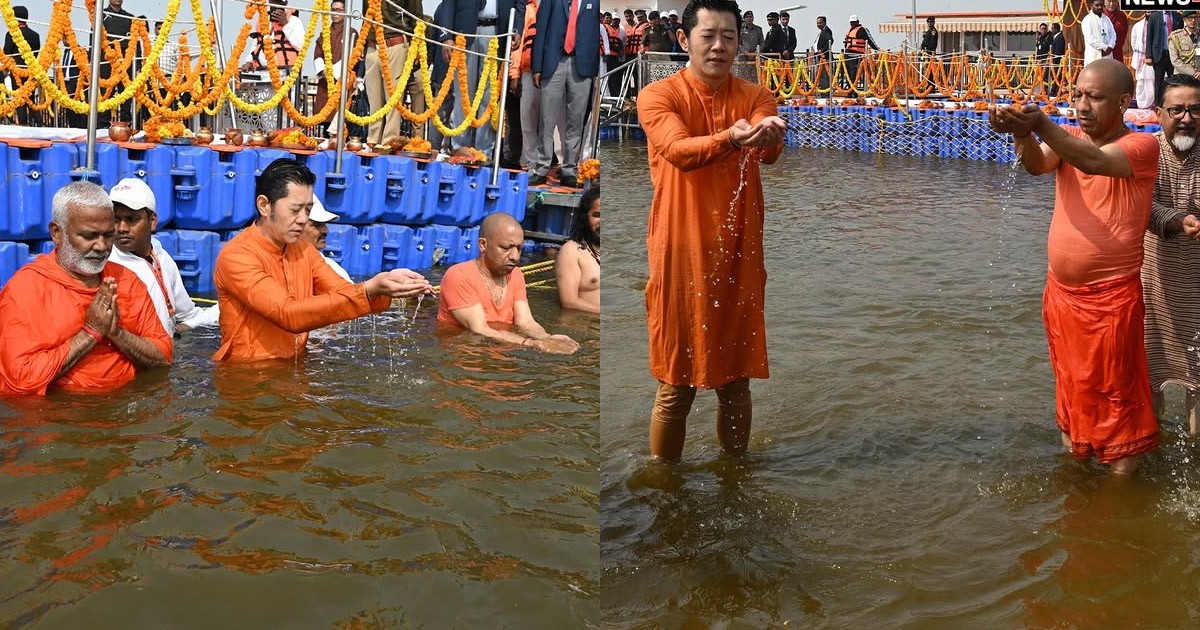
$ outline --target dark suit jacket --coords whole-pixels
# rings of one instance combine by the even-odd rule
[[[1066,49],[1065,35],[1060,31],[1053,38],[1050,49],[1052,59],[1056,61],[1065,55]]]
[[[534,40],[531,61],[531,73],[541,73],[543,84],[548,81],[564,54],[563,47],[565,42],[569,8],[573,0],[543,0],[539,7],[536,20],[538,27]],[[577,71],[584,77],[592,78],[598,76],[599,69],[600,35],[599,0],[578,0],[580,9],[576,22],[575,51]]]
[[[789,53],[794,53],[797,46],[797,37],[795,28],[790,26],[785,27],[787,35],[785,50]]]
[[[761,50],[762,53],[773,53],[778,54],[782,53],[786,50],[787,38],[786,33],[780,25],[768,28],[765,36],[765,40]]]
[[[1156,63],[1170,58],[1165,48],[1167,38],[1170,34],[1163,23],[1162,15],[1158,13],[1148,13],[1149,22],[1147,27],[1146,42],[1148,56]],[[1178,12],[1170,12],[1172,16],[1172,23],[1175,28],[1182,28],[1182,14]]]
[[[819,36],[817,40],[817,52],[828,58],[830,57],[833,40],[833,31],[827,26],[819,32]]]
[[[484,0],[442,0],[437,13],[441,13],[444,18],[440,22],[435,14],[435,24],[444,28],[463,33],[471,34],[477,32],[479,13],[485,5]],[[514,30],[519,34],[523,31],[524,21],[525,0],[497,0],[497,17],[496,32],[503,32],[507,29],[510,11],[515,8],[517,12]],[[443,40],[453,40],[454,36],[445,32],[442,36]],[[447,11],[441,12],[441,8],[448,5]],[[595,38],[599,41],[598,30]],[[505,50],[499,53],[504,54]]]

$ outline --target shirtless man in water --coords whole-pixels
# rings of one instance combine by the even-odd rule
[[[1134,81],[1123,63],[1110,59],[1098,59],[1081,70],[1073,99],[1080,127],[1055,126],[1036,105],[1002,107],[989,113],[994,130],[1012,134],[1024,168],[1033,175],[1056,173],[1056,198],[1048,237],[1048,276],[1043,299],[1043,316],[1056,383],[1056,419],[1065,447],[1078,459],[1094,456],[1117,473],[1133,473],[1141,456],[1159,445],[1158,424],[1153,410],[1143,338],[1144,303],[1140,274],[1143,257],[1143,236],[1149,222],[1158,160],[1158,141],[1153,135],[1129,132],[1122,119],[1134,93]]]
[[[563,307],[598,314],[600,310],[600,266],[599,262],[600,246],[599,228],[600,224],[600,188],[594,185],[583,194],[579,208],[575,213],[568,240],[561,248],[555,262],[555,270],[560,302]]]

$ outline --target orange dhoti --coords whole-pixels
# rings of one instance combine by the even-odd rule
[[[1060,430],[1070,438],[1072,454],[1080,459],[1095,455],[1102,464],[1148,452],[1159,446],[1159,427],[1153,410],[1143,338],[1144,307],[1140,275],[1135,273],[1124,277],[1098,281],[1082,286],[1068,286],[1057,281],[1053,274],[1049,274],[1043,298],[1043,317],[1056,384],[1056,420]]]

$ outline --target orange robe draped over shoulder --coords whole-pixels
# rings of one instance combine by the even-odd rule
[[[764,312],[766,273],[763,260],[763,198],[758,162],[774,163],[782,149],[782,144],[750,157],[751,153],[733,148],[727,130],[740,118],[754,124],[778,112],[773,96],[765,89],[732,76],[716,91],[695,77],[688,68],[646,87],[638,97],[639,118],[647,136],[650,171],[654,192],[648,230],[649,280],[645,291],[649,334],[650,370],[655,379],[672,385],[717,388],[741,378],[768,378]]]
[[[89,288],[68,274],[57,262],[55,251],[41,256],[19,270],[0,291],[0,393],[44,395],[51,386],[70,391],[101,391],[114,389],[132,381],[136,375],[136,364],[106,339],[99,342],[68,371],[56,379],[69,354],[70,339],[82,330],[87,310],[99,288]],[[117,304],[121,327],[131,333],[147,339],[163,352],[168,361],[172,359],[173,343],[161,323],[145,286],[133,272],[110,261],[105,266],[101,276],[115,278],[117,283]]]
[[[1159,446],[1159,426],[1153,408],[1144,342],[1144,302],[1139,272],[1144,254],[1143,236],[1150,221],[1155,180],[1158,174],[1159,144],[1153,135],[1131,132],[1114,141],[1125,154],[1133,170],[1132,177],[1124,178],[1085,174],[1063,160],[1057,169],[1055,206],[1048,237],[1048,276],[1043,298],[1043,317],[1055,380],[1057,425],[1070,439],[1074,456],[1082,459],[1094,455],[1103,464],[1149,451]],[[1065,127],[1070,134],[1081,137],[1079,128]]]
[[[381,312],[391,305],[391,297],[384,296],[367,297],[364,285],[347,282],[333,271],[313,246],[304,242],[293,243],[281,249],[268,239],[257,225],[251,225],[222,248],[215,265],[214,278],[218,293],[222,342],[213,360],[252,360],[290,358],[305,351],[309,331],[373,312]]]

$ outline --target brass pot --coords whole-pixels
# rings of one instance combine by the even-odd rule
[[[262,147],[267,145],[267,138],[261,130],[256,129],[251,132],[246,144],[253,147]]]
[[[224,135],[226,144],[236,146],[242,146],[244,139],[241,129],[237,128],[231,128],[226,130]]]
[[[357,152],[363,149],[364,145],[360,138],[356,136],[350,136],[347,140],[345,146],[345,150],[353,152]]]
[[[207,145],[211,143],[215,137],[211,130],[207,127],[202,126],[194,135],[194,144],[199,145]]]
[[[116,121],[111,124],[108,130],[108,137],[115,142],[127,142],[134,133],[128,122]]]

